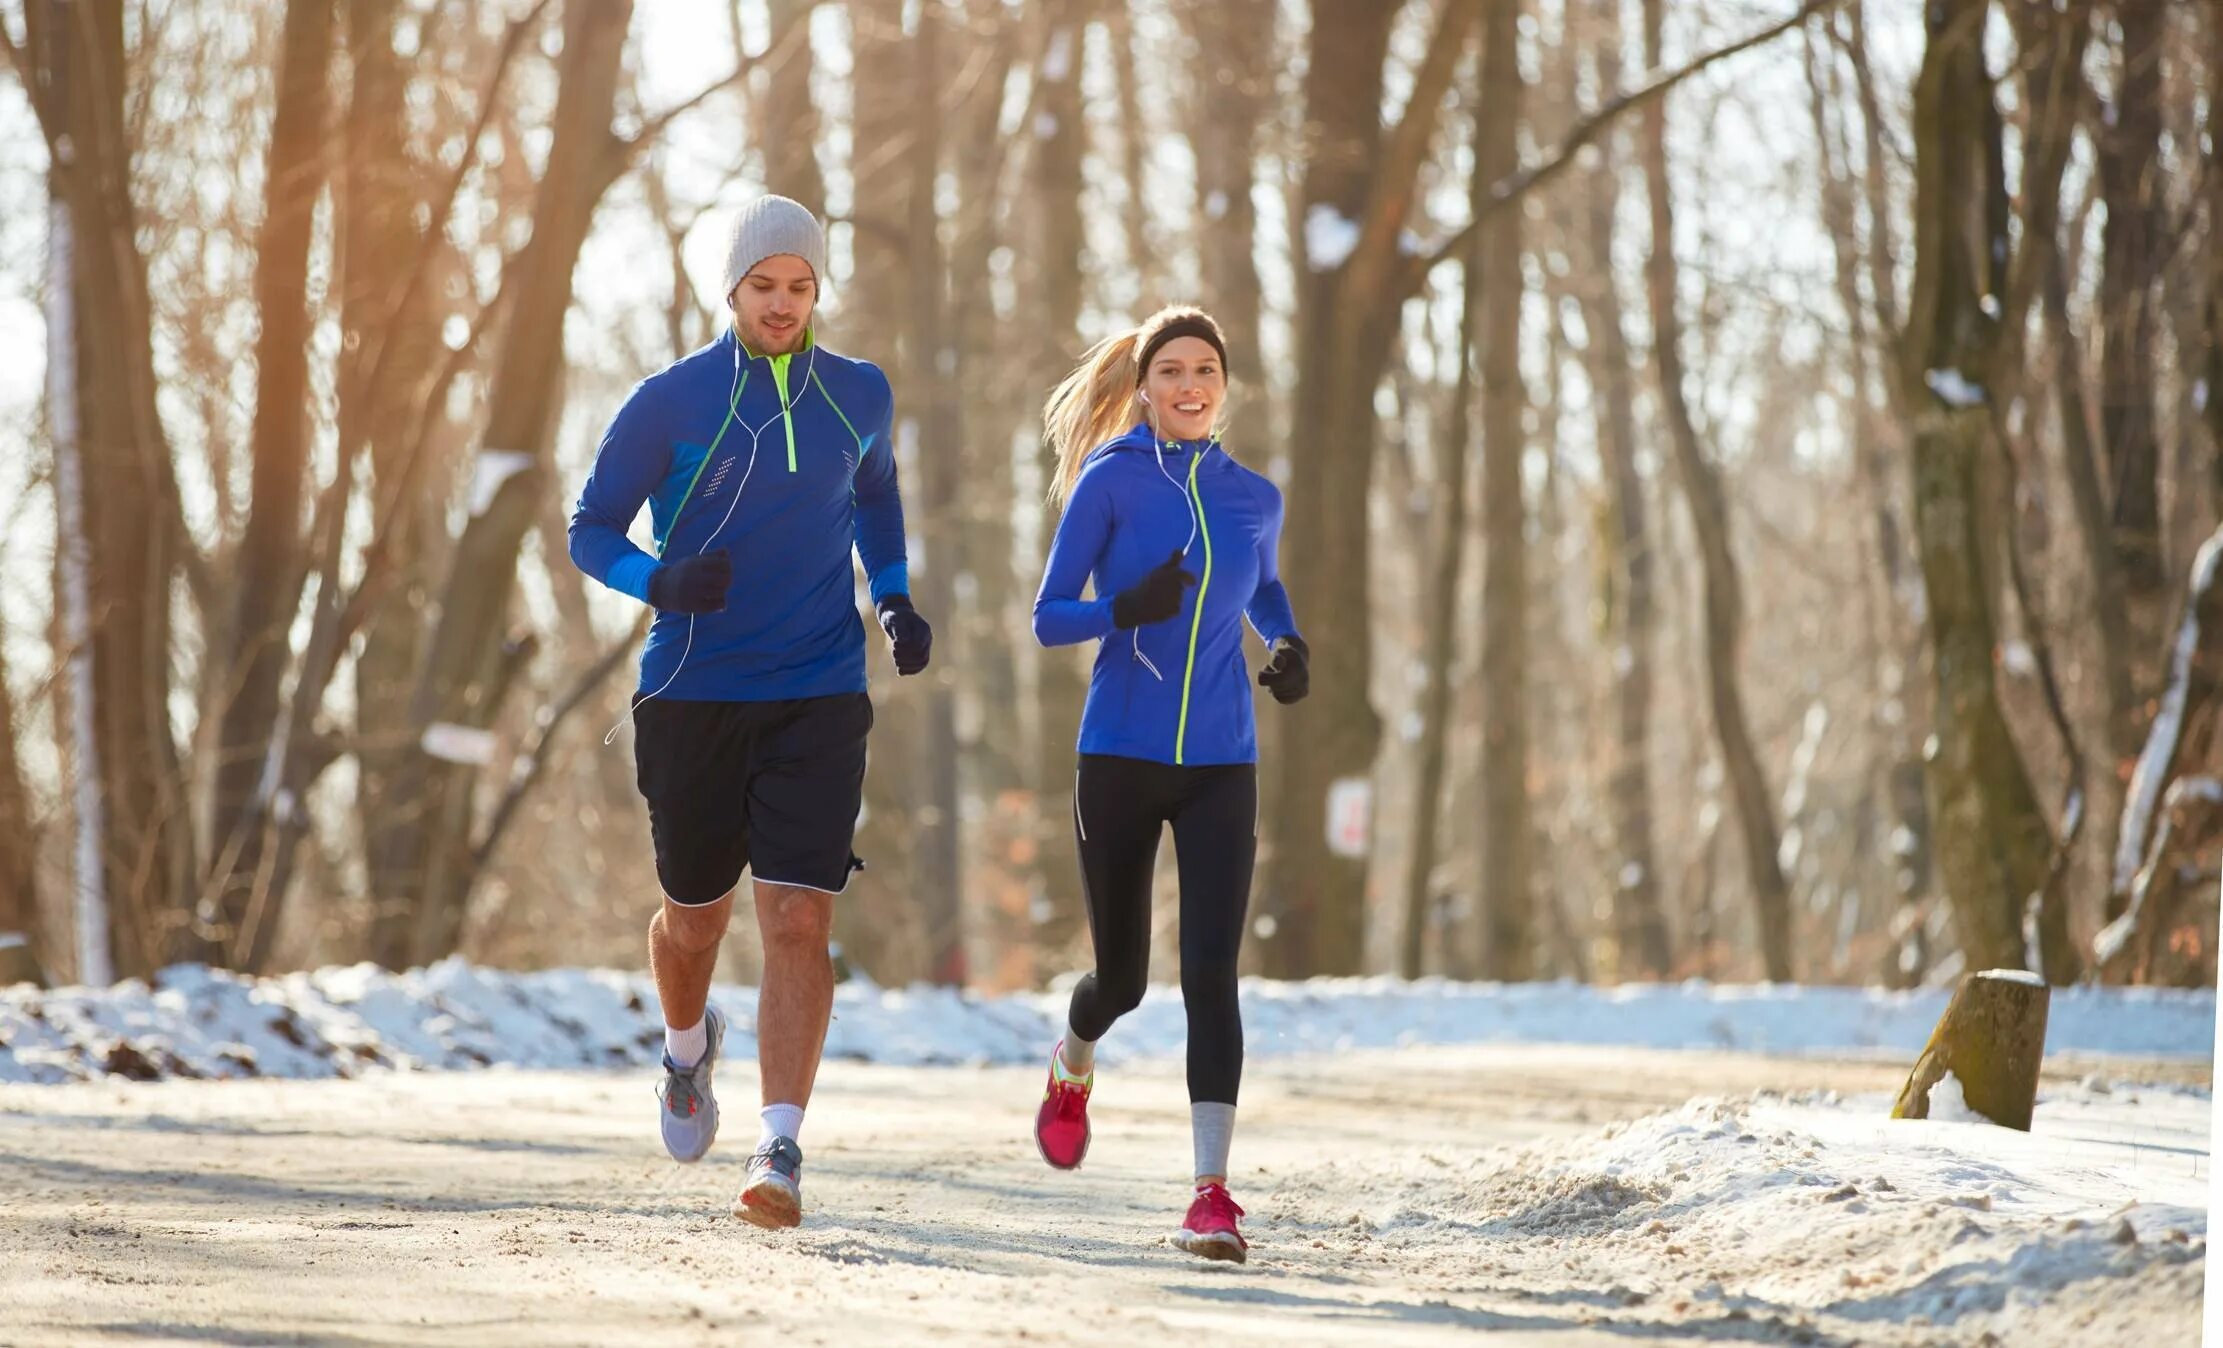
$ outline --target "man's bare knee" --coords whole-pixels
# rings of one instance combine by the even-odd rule
[[[665,939],[683,952],[698,953],[715,948],[722,939],[730,919],[733,894],[729,893],[710,903],[697,905],[682,905],[666,899],[656,920],[660,924]]]
[[[824,950],[830,938],[833,913],[833,896],[810,890],[786,886],[759,885],[756,895],[760,932],[766,948],[815,949]]]

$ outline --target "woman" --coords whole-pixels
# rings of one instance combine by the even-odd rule
[[[1277,572],[1282,503],[1274,484],[1230,458],[1216,433],[1227,392],[1225,342],[1215,321],[1196,308],[1169,308],[1091,350],[1044,406],[1045,428],[1059,460],[1051,495],[1064,507],[1034,611],[1034,633],[1046,647],[1100,641],[1080,730],[1075,822],[1096,966],[1074,989],[1067,1033],[1055,1050],[1035,1133],[1044,1160],[1062,1170],[1079,1166],[1087,1150],[1095,1045],[1116,1019],[1139,1004],[1146,986],[1154,862],[1163,826],[1173,827],[1180,883],[1180,968],[1188,1025],[1188,1075],[1195,1154],[1195,1195],[1175,1244],[1202,1257],[1243,1262],[1248,1252],[1225,1181],[1243,1053],[1236,970],[1256,847],[1256,732],[1240,629],[1246,615],[1272,653],[1258,681],[1286,705],[1308,692],[1307,651]]]

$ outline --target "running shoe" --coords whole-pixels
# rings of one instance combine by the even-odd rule
[[[1072,1077],[1064,1068],[1061,1040],[1050,1064],[1048,1081],[1035,1123],[1035,1139],[1043,1159],[1054,1168],[1069,1170],[1079,1167],[1087,1151],[1092,1135],[1086,1110],[1093,1083],[1093,1070],[1084,1077]]]
[[[800,1147],[792,1138],[778,1137],[760,1147],[749,1162],[747,1183],[733,1205],[734,1216],[761,1228],[788,1228],[800,1225],[800,1169],[803,1159]]]
[[[663,1059],[665,1076],[657,1091],[663,1141],[672,1159],[684,1163],[698,1162],[710,1149],[718,1132],[719,1112],[712,1090],[712,1073],[721,1049],[725,1021],[721,1013],[711,1006],[705,1013],[708,1046],[700,1062],[684,1069],[673,1062],[667,1052]]]
[[[1181,1229],[1172,1239],[1178,1248],[1205,1259],[1243,1263],[1247,1260],[1247,1245],[1238,1228],[1238,1219],[1244,1214],[1223,1185],[1215,1183],[1198,1188]]]

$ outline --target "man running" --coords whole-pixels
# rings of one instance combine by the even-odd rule
[[[800,1129],[822,1051],[834,994],[829,945],[834,899],[861,863],[851,851],[873,718],[850,554],[855,547],[900,675],[926,668],[932,631],[909,601],[904,525],[891,439],[891,388],[879,368],[818,346],[811,325],[827,255],[820,222],[798,202],[769,194],[741,209],[734,222],[723,282],[733,322],[716,340],[636,385],[605,433],[570,524],[570,556],[586,574],[655,608],[634,705],[638,786],[647,802],[664,903],[649,925],[649,959],[667,1029],[659,1107],[663,1141],[675,1161],[697,1162],[712,1146],[720,1119],[711,1081],[727,1022],[707,997],[741,872],[749,869],[764,958],[756,1026],[762,1094],[761,1131],[734,1214],[762,1228],[799,1224]],[[641,550],[626,534],[644,502],[650,507],[656,553]]]

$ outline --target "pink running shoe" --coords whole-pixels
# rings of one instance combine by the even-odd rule
[[[1172,1242],[1180,1249],[1206,1259],[1244,1263],[1247,1259],[1247,1243],[1239,1232],[1237,1221],[1245,1212],[1234,1202],[1224,1185],[1214,1183],[1199,1188],[1180,1231],[1175,1234]]]
[[[1035,1123],[1035,1139],[1043,1159],[1055,1169],[1070,1170],[1079,1167],[1088,1149],[1091,1137],[1087,1106],[1093,1083],[1093,1071],[1083,1078],[1073,1078],[1063,1070],[1062,1039],[1053,1054],[1048,1081]]]

